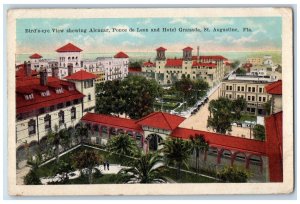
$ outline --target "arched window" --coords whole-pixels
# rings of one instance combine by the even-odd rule
[[[46,130],[51,129],[51,116],[48,114],[47,114],[44,119],[45,128]]]
[[[60,111],[58,114],[59,118],[59,125],[63,125],[64,123],[64,111]]]
[[[76,119],[76,109],[77,108],[73,107],[71,109],[71,119]]]
[[[36,134],[36,124],[35,120],[31,119],[28,123],[28,131],[29,135]]]

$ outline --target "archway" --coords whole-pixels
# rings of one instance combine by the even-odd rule
[[[246,154],[242,152],[235,152],[232,156],[231,160],[231,164],[234,165],[234,164],[240,166],[244,166],[245,168],[246,162]]]
[[[150,151],[154,151],[158,150],[159,143],[162,141],[162,137],[156,134],[152,134],[148,135],[147,139],[149,143],[149,149]]]

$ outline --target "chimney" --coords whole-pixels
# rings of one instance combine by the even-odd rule
[[[45,86],[47,85],[47,83],[48,75],[47,77],[48,74],[46,69],[41,69],[40,74],[40,85]]]
[[[31,64],[29,60],[26,64],[26,60],[24,63],[24,65],[25,75],[29,77],[30,75],[31,77]]]
[[[73,73],[73,64],[68,64],[67,69],[68,67],[68,76],[72,75]]]
[[[200,60],[200,46],[197,46],[197,61],[199,64]]]
[[[52,68],[52,77],[59,78],[58,73],[59,75],[59,70],[57,66],[53,67]]]

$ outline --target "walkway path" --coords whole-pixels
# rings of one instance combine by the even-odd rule
[[[102,174],[117,174],[122,168],[126,168],[127,167],[116,164],[111,164],[109,170],[104,170],[104,169],[103,165],[96,166],[95,168],[101,171]],[[55,182],[60,181],[63,177],[62,175],[58,174],[56,176],[48,177],[44,177],[40,178],[42,183],[42,184],[46,185],[49,182]],[[80,170],[78,170],[68,173],[69,180],[70,179],[75,179],[79,177],[80,177]],[[83,169],[83,171],[86,171],[88,169]],[[97,171],[93,170],[93,174],[94,173]]]

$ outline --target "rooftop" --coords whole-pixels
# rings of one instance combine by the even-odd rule
[[[28,58],[33,59],[39,59],[43,57],[37,53],[36,53],[32,55]]]
[[[71,43],[69,43],[56,50],[56,52],[80,52],[83,50],[79,48]]]
[[[81,71],[76,72],[69,76],[67,76],[64,78],[70,80],[81,81],[90,79],[94,79],[98,77],[97,76],[91,73],[87,72],[83,70],[79,70]]]
[[[277,81],[270,84],[265,87],[267,93],[275,95],[282,95],[282,81],[280,80]]]
[[[116,58],[129,58],[129,56],[123,52],[119,52],[113,57]]]

